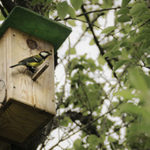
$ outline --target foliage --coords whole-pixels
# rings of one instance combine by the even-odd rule
[[[150,118],[149,120],[150,110],[149,108],[150,104],[149,100],[150,94],[150,34],[150,5],[148,0],[119,0],[117,1],[111,0],[43,0],[33,0],[25,4],[25,6],[41,14],[54,19],[74,28],[72,29],[80,28],[81,34],[77,36],[76,43],[72,39],[68,39],[68,46],[64,55],[59,57],[59,61],[65,72],[65,80],[56,93],[57,110],[57,114],[55,118],[53,130],[62,129],[63,134],[59,141],[49,149],[64,147],[60,144],[78,133],[81,135],[73,142],[72,147],[65,147],[65,149],[80,150],[91,150],[100,149],[104,150],[109,149],[115,150],[119,149],[148,150],[150,146],[149,142],[150,138]],[[79,55],[77,51],[81,51],[80,45],[87,37],[91,40],[86,44],[89,45],[92,52],[95,45],[99,52],[99,55],[95,58],[90,57],[86,51],[86,47],[83,51],[85,51],[84,55]],[[110,14],[114,15],[111,25],[107,24],[110,20]],[[20,5],[20,2],[16,0],[16,4]]]

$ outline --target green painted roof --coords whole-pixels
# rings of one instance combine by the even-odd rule
[[[10,14],[2,24],[0,28],[0,38],[8,28],[9,27],[11,27],[26,33],[33,36],[49,42],[54,46],[55,51],[57,50],[69,35],[71,32],[71,28],[47,18],[40,15],[26,8],[20,7],[18,6],[14,8]]]

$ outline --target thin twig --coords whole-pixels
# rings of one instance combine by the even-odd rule
[[[91,121],[87,124],[82,127],[78,130],[74,132],[66,137],[60,139],[56,144],[52,146],[49,150],[53,150],[53,148],[54,148],[59,144],[69,138],[82,130],[84,130],[84,128],[86,128],[90,125],[94,123],[101,118],[110,113],[120,105],[122,103],[117,103],[119,104],[109,110],[104,114],[101,115],[95,119]]]

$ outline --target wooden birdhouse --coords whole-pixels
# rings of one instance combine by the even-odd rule
[[[25,142],[29,137],[33,136],[36,131],[41,128],[52,119],[55,114],[54,86],[54,54],[70,33],[71,29],[59,23],[53,21],[31,11],[25,8],[19,7],[15,7],[8,18],[4,22],[0,28],[0,138],[4,140],[8,140],[20,144]],[[31,71],[28,67],[24,65],[20,65],[11,69],[10,66],[17,64],[20,61],[24,59],[35,55],[39,55],[40,51],[47,51],[52,54],[47,57],[41,65],[35,68]]]

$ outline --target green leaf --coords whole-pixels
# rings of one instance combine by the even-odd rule
[[[114,71],[115,71],[123,65],[129,62],[129,60],[121,60],[117,62],[114,66],[113,72]]]
[[[98,59],[99,64],[104,65],[106,63],[105,59],[101,56],[99,56]]]
[[[117,140],[115,139],[111,136],[109,136],[108,139],[108,141],[113,142],[115,142]]]
[[[4,20],[5,18],[2,14],[1,12],[0,14],[0,21]]]
[[[92,3],[98,3],[100,1],[98,0],[91,0]]]
[[[69,15],[73,18],[77,17],[76,16],[74,9],[70,6],[68,4],[68,10],[67,11]]]
[[[134,5],[133,6],[130,11],[130,14],[133,16],[138,16],[142,14],[147,10],[147,5],[146,7],[145,3],[137,3]]]
[[[109,59],[114,58],[122,54],[121,53],[119,50],[115,50],[115,51],[112,50],[107,52],[102,56],[105,57],[109,57]]]
[[[68,5],[67,2],[63,1],[65,2],[59,3],[58,2],[57,8],[58,14],[61,19],[64,19],[67,14],[67,11],[66,10],[68,9]]]
[[[143,72],[140,70],[136,68],[133,68],[128,70],[129,74],[129,80],[133,86],[137,89],[142,90],[140,91],[146,92],[148,89],[147,82],[150,82],[145,80],[145,76]]]
[[[90,134],[87,140],[90,145],[89,147],[94,150],[96,147],[96,145],[98,145],[100,141],[98,137],[96,135],[92,134],[91,136]]]
[[[123,114],[125,112],[133,114],[141,114],[141,108],[140,107],[135,105],[132,103],[124,103],[120,105],[120,110]]]
[[[71,48],[70,50],[70,54],[73,54],[71,55],[76,54],[76,49],[75,48]]]
[[[106,28],[101,32],[107,34],[108,34],[116,29],[116,27],[114,26],[110,26]]]
[[[78,10],[81,6],[83,2],[83,0],[70,0],[72,5],[75,9],[76,10]]]
[[[91,71],[95,71],[97,69],[97,65],[96,67],[94,60],[90,58],[86,60],[87,62],[87,67],[90,67]],[[86,66],[86,64],[83,65]]]
[[[73,145],[75,150],[85,150],[85,149],[82,145],[81,139],[77,139],[74,143],[74,145]]]
[[[60,120],[60,125],[63,126],[67,127],[69,123],[71,123],[72,122],[70,118],[68,117],[66,117],[62,120]]]
[[[95,43],[94,39],[92,38],[90,42],[89,41],[89,45],[94,45]]]
[[[84,32],[87,27],[87,25],[83,23],[82,25],[82,29]]]
[[[130,21],[131,18],[130,17],[126,15],[121,15],[123,16],[118,17],[117,21],[118,19],[118,22],[126,22]]]
[[[68,22],[67,20],[68,24],[74,27],[76,26],[76,22],[73,20],[68,20]]]
[[[149,66],[150,64],[150,57],[146,58],[146,62]]]
[[[115,46],[118,44],[118,41],[114,39],[111,41],[109,41],[103,45],[102,46],[104,49],[109,51]]]
[[[58,14],[61,19],[64,19],[67,14],[68,14],[72,17],[75,18],[75,13],[74,9],[70,6],[68,4],[65,0],[64,2],[62,2],[58,3],[57,8]]]
[[[133,95],[132,92],[134,90],[128,89],[120,91],[119,91],[113,94],[116,96],[121,96],[125,98],[126,99],[131,100],[131,99],[136,97],[134,93]]]
[[[130,1],[131,0],[122,0],[122,7],[126,7]]]
[[[112,52],[113,56],[110,58],[114,58],[122,54],[121,53],[119,50],[114,50],[113,48]]]
[[[143,33],[139,34],[135,37],[135,42],[139,42],[143,40],[145,38],[145,34],[141,34]]]
[[[103,0],[103,5],[100,7],[104,8],[108,8],[112,7],[113,3],[113,1],[111,0]]]
[[[126,15],[129,11],[130,10],[126,7],[121,8],[118,12],[117,10],[117,14],[119,14]]]

